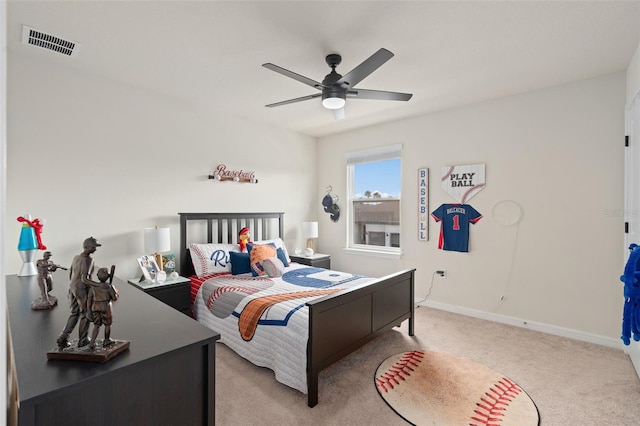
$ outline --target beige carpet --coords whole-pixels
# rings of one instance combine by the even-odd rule
[[[537,408],[531,399],[518,384],[496,371],[476,362],[443,352],[413,350],[390,356],[381,363],[376,372],[374,382],[380,396],[397,414],[414,425],[525,426],[537,426],[539,422]]]
[[[428,308],[421,307],[416,310],[416,334],[412,339],[406,335],[406,323],[400,329],[391,331],[320,373],[319,404],[313,408],[306,407],[306,396],[277,382],[270,370],[253,366],[221,344],[217,344],[216,367],[216,426],[247,425],[334,425],[399,426],[408,424],[383,402],[372,383],[373,376],[381,361],[394,354],[419,348],[448,353],[469,359],[501,372],[524,388],[537,405],[542,426],[575,426],[598,425],[635,426],[640,425],[640,382],[627,355],[619,350]]]

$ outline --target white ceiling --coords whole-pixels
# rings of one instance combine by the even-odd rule
[[[383,122],[610,73],[625,70],[640,40],[640,1],[559,2],[525,1],[492,2],[484,1],[225,1],[43,1],[9,0],[7,11],[8,46],[10,54],[28,55],[39,61],[53,62],[199,104],[214,114],[223,110],[251,120],[314,136],[322,136]],[[263,105],[315,93],[314,89],[262,67],[267,61],[320,82],[330,70],[324,59],[327,54],[340,53],[343,59],[337,71],[344,75],[383,46],[396,55],[356,87],[415,94],[409,102],[347,99],[346,119],[338,121],[320,103],[320,98],[275,108],[267,108]],[[21,43],[22,24],[82,44],[78,56],[71,58]]]

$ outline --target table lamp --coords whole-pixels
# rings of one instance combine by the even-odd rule
[[[170,243],[170,228],[160,228],[157,227],[153,228],[144,228],[144,239],[145,253],[153,255],[160,270],[163,270],[162,257],[161,253],[170,251],[171,248]]]
[[[307,240],[307,247],[303,253],[307,256],[312,256],[315,252],[315,239],[318,238],[318,222],[303,222],[302,227],[302,231],[303,235]]]
[[[36,266],[34,263],[35,255],[39,249],[46,250],[46,246],[42,244],[41,233],[43,226],[39,219],[32,220],[31,215],[27,214],[27,215],[18,217],[17,220],[22,223],[22,225],[18,245],[18,250],[23,261],[23,264],[18,276],[30,276],[38,274]]]

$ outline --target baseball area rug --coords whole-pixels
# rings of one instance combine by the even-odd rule
[[[394,411],[408,422],[415,425],[459,426],[463,425],[480,426],[503,426],[507,425],[522,426],[539,426],[539,415],[536,405],[520,386],[500,373],[476,362],[449,354],[431,351],[415,350],[394,355],[383,361],[378,368],[375,375],[375,384],[379,394]]]

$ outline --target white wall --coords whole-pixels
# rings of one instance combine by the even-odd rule
[[[7,49],[6,37],[1,37],[0,40],[0,178],[0,223],[3,223],[6,215],[5,208],[5,176],[6,154],[6,86],[6,71]],[[4,289],[0,293],[0,366],[7,366],[7,353],[6,346],[8,341],[7,336],[7,325],[8,320],[6,300]],[[8,391],[7,378],[8,368],[0,368],[0,401],[8,402],[7,396]],[[6,2],[0,2],[0,33],[6,34]],[[0,287],[5,288],[5,273],[2,266],[5,253],[4,247],[0,246]],[[8,415],[2,415],[0,418],[0,425],[6,425]],[[0,227],[0,241],[4,241],[4,230]]]
[[[371,146],[403,144],[402,230],[404,255],[398,260],[351,255],[343,252],[347,205],[342,205],[343,217],[336,225],[318,208],[321,221],[318,251],[332,254],[332,266],[364,274],[381,275],[402,268],[417,268],[417,298],[426,296],[435,269],[447,269],[447,280],[436,279],[428,301],[438,304],[527,321],[578,332],[612,344],[619,342],[622,306],[620,275],[624,264],[620,256],[623,240],[623,158],[625,74],[619,73],[587,80],[324,138],[319,141],[319,169],[318,192],[328,185],[345,201],[345,152]],[[452,200],[440,187],[441,167],[450,165],[486,163],[487,187],[469,202],[485,217],[471,228],[470,253],[446,252],[437,249],[439,225],[430,220],[430,239],[426,243],[417,241],[417,169],[424,167],[430,168],[430,211]],[[523,208],[523,218],[518,226],[504,227],[492,219],[492,207],[502,200],[513,200]]]
[[[626,104],[630,105],[640,90],[640,44],[639,44],[627,70],[626,77]],[[627,351],[634,364],[637,373],[640,377],[640,343],[636,342],[632,340],[630,346],[626,348]],[[638,187],[631,189],[637,194]],[[637,138],[640,135],[636,135]]]
[[[629,65],[627,69],[626,78],[626,95],[627,104],[631,102],[638,91],[640,91],[640,44],[639,44]]]
[[[45,220],[43,239],[58,264],[69,265],[74,255],[82,252],[82,241],[89,236],[97,237],[103,245],[94,256],[99,266],[116,265],[116,275],[125,279],[139,275],[134,259],[143,254],[143,227],[171,226],[172,248],[178,254],[179,228],[178,212],[200,211],[284,211],[286,243],[292,247],[303,245],[299,230],[303,221],[312,219],[316,176],[316,139],[226,116],[218,116],[181,101],[53,64],[45,57],[8,52],[7,218],[5,224],[6,274],[18,273],[22,262],[16,249],[20,228],[17,217],[26,214]],[[220,162],[231,168],[255,171],[259,184],[244,184],[211,180],[206,178]],[[58,296],[65,294],[67,283],[56,283]]]

